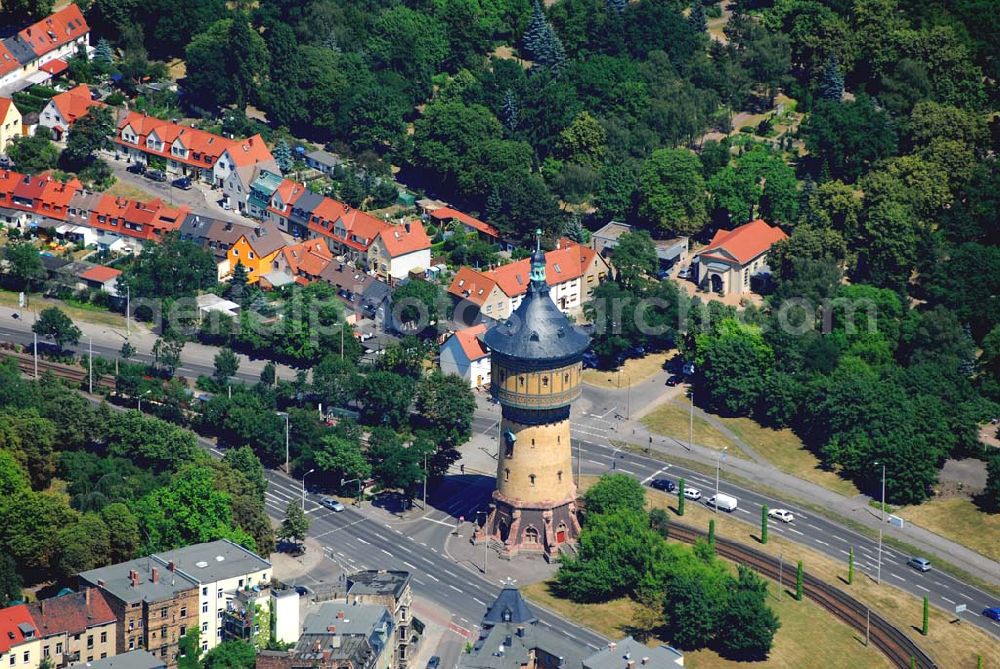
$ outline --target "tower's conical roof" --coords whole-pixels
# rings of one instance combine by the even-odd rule
[[[531,261],[531,281],[529,289],[518,307],[509,318],[489,329],[484,337],[485,344],[492,351],[508,357],[528,361],[556,361],[580,356],[590,345],[589,336],[574,325],[558,308],[549,296],[549,288],[545,278],[545,256],[537,245]]]
[[[496,599],[489,607],[483,621],[483,626],[500,624],[506,622],[518,624],[529,624],[537,622],[537,618],[525,602],[518,589],[512,585],[507,585],[501,591]]]

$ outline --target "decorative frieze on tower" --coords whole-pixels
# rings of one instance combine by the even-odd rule
[[[522,552],[542,553],[548,560],[556,555],[561,544],[575,542],[580,530],[576,512],[576,486],[573,478],[570,424],[570,405],[580,394],[582,356],[589,346],[589,337],[571,323],[550,298],[545,275],[545,259],[538,243],[532,258],[529,290],[520,305],[508,319],[487,331],[483,340],[492,353],[492,392],[502,407],[496,489],[488,518],[484,526],[477,528],[474,541],[502,541],[502,555],[509,557]]]

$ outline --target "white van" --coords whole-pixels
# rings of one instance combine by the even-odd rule
[[[738,504],[738,499],[734,497],[721,493],[720,493],[709,498],[706,502],[709,506],[714,506],[726,512],[731,512],[737,508]]]

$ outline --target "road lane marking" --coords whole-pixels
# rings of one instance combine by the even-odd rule
[[[633,472],[620,467],[618,467],[617,470],[619,472],[630,475],[631,476],[635,476],[637,475]]]
[[[916,587],[927,592],[929,592],[931,591],[927,588],[918,584],[915,584]]]
[[[416,566],[406,561],[403,561],[404,565],[405,565],[411,569],[416,569]]]
[[[829,544],[826,542],[819,539],[814,539],[815,542],[819,544],[824,545],[829,547]]]
[[[947,597],[941,596],[941,599],[953,605],[955,605],[955,602]]]
[[[849,552],[842,549],[839,549],[839,551],[845,555],[850,555],[850,553]]]
[[[383,548],[380,548],[381,552],[391,557],[393,557],[393,554]]]
[[[901,581],[905,582],[907,580],[906,579],[893,573],[889,573],[889,575]]]
[[[450,584],[447,586],[457,592],[461,593],[462,591],[457,587],[451,584]]]
[[[847,543],[847,541],[841,537],[837,535],[833,534],[829,535],[831,536],[839,541],[846,543]]]
[[[478,598],[474,597],[473,596],[474,601],[475,601],[482,606],[486,606],[486,603]]]
[[[801,536],[805,536],[803,532],[800,531],[790,527],[787,529],[791,532],[792,532]]]
[[[357,541],[358,541],[366,545],[371,545],[369,542],[364,539],[360,537],[357,537]]]

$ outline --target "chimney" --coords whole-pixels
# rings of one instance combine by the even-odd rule
[[[89,587],[85,589],[85,604],[88,610],[91,604],[91,587],[90,589]]]
[[[616,649],[616,645],[618,645],[614,642],[609,642],[607,646],[609,651],[613,651]]]
[[[636,661],[629,659],[626,664],[626,668],[629,669],[635,669],[635,662]]]
[[[167,566],[168,570],[172,572],[175,571],[176,567],[175,563],[173,560],[169,561]]]
[[[344,619],[345,615],[344,611],[342,610],[337,612],[336,619],[340,620]]]
[[[650,658],[647,656],[646,656],[641,659],[641,664],[643,665],[647,665],[649,662]]]
[[[98,579],[97,583],[98,587],[104,587],[106,584],[106,582],[102,579]]]
[[[152,567],[151,572],[151,580],[153,584],[158,583],[159,577],[158,568],[156,567]]]
[[[132,568],[129,573],[130,582],[132,587],[137,587],[138,583],[138,572]]]
[[[410,222],[407,222],[404,224],[405,230],[408,234],[411,230],[411,226]]]
[[[522,639],[525,635],[525,628],[523,625],[519,625],[516,632],[518,637],[522,637]]]
[[[334,625],[329,625],[326,631],[331,634],[336,632],[336,626]]]

